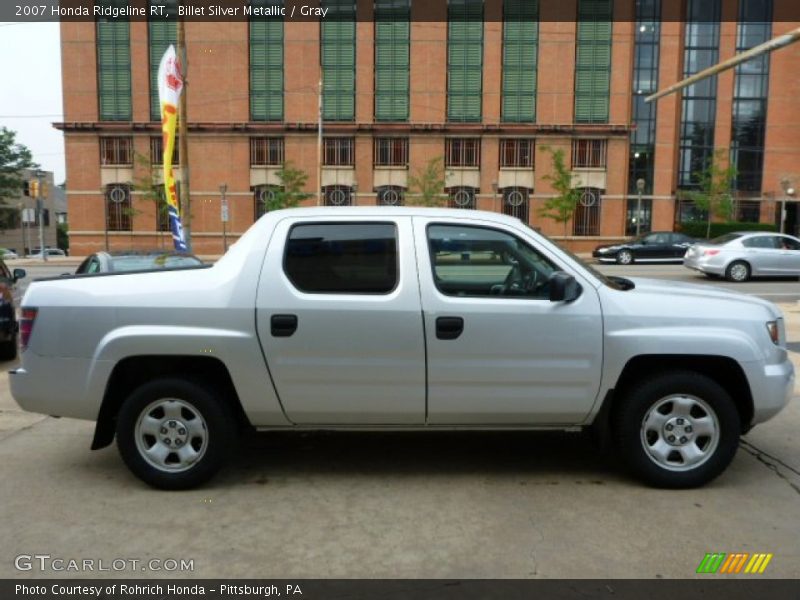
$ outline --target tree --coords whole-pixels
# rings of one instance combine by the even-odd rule
[[[733,183],[737,176],[737,169],[732,165],[723,166],[725,162],[725,150],[719,150],[714,153],[703,170],[693,174],[698,186],[697,190],[688,192],[689,197],[698,209],[707,213],[707,225],[706,238],[710,237],[712,219],[714,216],[726,222],[731,222],[734,218],[734,206],[732,190]]]
[[[0,204],[4,204],[9,199],[16,199],[21,195],[24,179],[22,171],[26,169],[38,168],[37,164],[33,162],[30,150],[22,144],[15,143],[16,133],[4,127],[0,127]]]
[[[551,219],[558,223],[562,223],[565,237],[567,233],[567,225],[574,215],[581,192],[573,187],[573,173],[566,166],[563,149],[555,149],[545,146],[541,148],[551,156],[552,166],[552,172],[544,176],[544,180],[549,182],[557,194],[553,197],[549,198],[545,201],[543,206],[538,212],[540,216]]]
[[[271,194],[265,194],[261,202],[266,212],[287,208],[296,207],[301,201],[312,197],[312,194],[304,191],[308,179],[308,175],[300,169],[294,167],[291,162],[286,162],[277,173],[277,176],[280,181],[280,187],[273,189]]]
[[[428,161],[424,167],[416,170],[415,174],[409,177],[409,190],[416,196],[415,201],[419,206],[440,206],[443,201],[443,191],[445,187],[445,179],[444,174],[443,161],[441,157],[437,157]]]

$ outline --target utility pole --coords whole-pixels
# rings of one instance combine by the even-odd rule
[[[318,206],[323,205],[322,178],[323,148],[323,82],[322,67],[320,64],[320,75],[318,91],[318,174],[318,191],[317,196]]]
[[[224,253],[227,252],[228,247],[227,238],[227,223],[229,219],[229,209],[226,196],[227,188],[227,184],[223,182],[219,187],[221,195],[221,218],[223,229],[223,239]]]
[[[184,237],[188,252],[192,252],[191,229],[191,205],[189,180],[190,176],[188,144],[188,127],[187,104],[188,80],[187,81],[188,65],[185,32],[185,19],[179,18],[177,22],[177,51],[183,83],[183,88],[180,98],[179,117],[178,121],[179,127],[179,148],[181,172],[180,193],[180,213]]]
[[[640,236],[642,215],[641,211],[642,203],[642,196],[645,186],[646,182],[642,177],[636,180],[636,185],[638,194],[637,201],[636,224],[636,235],[637,239]]]
[[[42,192],[42,181],[44,174],[41,170],[37,170],[36,175],[38,183],[37,192],[36,205],[39,222],[39,246],[43,262],[47,262],[47,255],[45,251],[44,240],[44,214]]]

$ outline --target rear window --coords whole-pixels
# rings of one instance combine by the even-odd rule
[[[113,271],[119,272],[130,271],[159,269],[201,265],[203,263],[198,259],[191,256],[169,255],[159,255],[157,256],[127,256],[113,257],[111,260]]]
[[[710,240],[708,243],[710,244],[719,245],[727,243],[742,237],[742,234],[734,233],[729,233]]]
[[[395,224],[381,223],[343,223],[327,224],[295,225],[290,232],[284,258],[284,271],[297,290],[309,293],[368,294],[385,294],[391,292],[398,284],[397,230]]]

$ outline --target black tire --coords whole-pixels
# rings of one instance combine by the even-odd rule
[[[737,282],[741,283],[749,280],[751,275],[751,267],[747,262],[739,260],[731,263],[727,268],[725,272],[725,276],[728,281]],[[740,275],[741,272],[744,275]]]
[[[618,252],[616,256],[616,260],[617,264],[624,265],[628,265],[633,264],[634,260],[633,254],[630,250],[624,249]]]
[[[237,440],[237,429],[235,417],[230,407],[214,388],[192,378],[171,377],[156,380],[145,384],[134,390],[124,402],[118,415],[116,431],[118,449],[124,462],[135,475],[152,487],[168,490],[180,490],[193,488],[206,482],[221,468],[233,449]],[[157,467],[146,458],[144,448],[153,441],[149,449],[154,449],[158,443],[165,452],[173,451],[167,458],[163,468]],[[139,424],[140,418],[151,417],[161,421],[157,435],[143,434]],[[165,436],[172,435],[167,427],[176,427],[174,444],[182,443],[183,449],[176,446],[166,449],[163,440],[158,439],[163,432]],[[179,454],[180,450],[190,451],[189,446],[200,458],[188,460],[184,466],[180,464]],[[167,415],[159,404],[168,405],[180,411],[177,417]],[[183,441],[177,438],[177,430],[182,430],[184,437]],[[191,430],[196,428],[200,433],[194,438]],[[167,464],[172,455],[173,464]]]
[[[617,450],[633,474],[648,484],[656,487],[675,489],[698,487],[714,479],[726,469],[737,451],[741,429],[739,414],[732,399],[725,389],[709,377],[692,371],[674,371],[661,374],[634,385],[616,402],[612,419],[612,428]],[[680,441],[666,429],[682,415],[671,416],[677,407],[669,408],[671,397],[682,398],[681,402],[692,403],[699,400],[703,403],[692,406],[692,416],[683,421],[699,431],[687,433],[673,424],[671,431],[681,435]],[[644,421],[652,415],[665,420],[660,434],[649,430]],[[716,438],[709,434],[703,451],[704,436],[700,435],[701,423],[715,423],[717,427]],[[702,458],[695,467],[683,460],[684,452],[695,453],[698,449]],[[655,457],[656,443],[667,449],[668,456],[662,461]],[[658,406],[671,412],[666,415],[660,410],[652,410]],[[681,444],[685,436],[691,438],[688,443]],[[653,443],[652,435],[658,439]],[[689,429],[684,423],[681,428]],[[671,435],[672,442],[666,440]]]
[[[18,338],[16,333],[10,340],[4,342],[0,342],[0,361],[9,361],[13,360],[17,357],[18,347]]]

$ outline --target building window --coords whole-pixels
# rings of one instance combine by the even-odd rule
[[[469,209],[477,209],[476,199],[477,189],[470,187],[453,187],[448,190],[448,208]]]
[[[408,138],[375,138],[373,144],[374,148],[373,165],[377,167],[393,166],[404,167],[408,166]]]
[[[737,173],[734,185],[736,190],[748,192],[760,192],[762,187],[766,126],[768,90],[770,66],[770,55],[766,54],[735,67],[731,155],[731,163],[736,166]],[[745,51],[772,38],[772,0],[741,0],[739,7],[739,22],[737,28],[737,54]],[[748,216],[754,211],[748,211]]]
[[[404,203],[404,188],[397,186],[384,186],[377,189],[377,204],[380,206],[402,206]]]
[[[593,188],[585,188],[581,192],[573,217],[573,235],[578,236],[598,236],[600,232],[601,198],[601,190]]]
[[[637,228],[639,233],[644,233],[649,232],[652,228],[652,199],[642,199],[640,206],[638,198],[629,197],[627,201],[626,210],[626,235],[632,236],[637,234]]]
[[[708,218],[707,211],[702,210],[690,199],[679,195],[677,199],[675,211],[675,224],[679,230],[681,224],[703,222],[707,222]]]
[[[250,138],[250,166],[282,166],[284,163],[284,139],[275,137]]]
[[[500,139],[500,168],[534,168],[534,159],[535,141],[532,139]]]
[[[177,0],[149,0],[149,7],[162,7],[160,16],[148,21],[150,82],[150,115],[151,121],[161,121],[161,113],[160,100],[158,94],[158,69],[162,58],[167,49],[171,45],[177,46]],[[150,9],[147,14],[152,14]]]
[[[325,206],[353,206],[353,191],[350,186],[336,185],[323,187],[324,203]]]
[[[126,184],[113,184],[107,186],[105,195],[106,211],[106,229],[109,231],[132,231],[132,216],[131,205],[130,186]]]
[[[536,97],[537,81],[539,0],[504,0],[503,9],[502,121],[535,123],[536,115]]]
[[[660,41],[661,0],[638,0],[636,4],[636,15],[634,45],[634,66],[632,88],[632,118],[633,128],[630,137],[629,174],[629,193],[637,193],[636,181],[640,179],[645,181],[644,193],[652,194],[654,179],[657,102],[645,103],[644,98],[658,89]]]
[[[102,166],[131,166],[133,162],[132,137],[100,137],[100,161]]]
[[[388,294],[398,285],[399,274],[396,225],[387,223],[321,223],[297,225],[291,229],[286,246],[284,261],[284,270],[288,278],[297,289],[305,293]]]
[[[448,0],[448,88],[447,117],[450,122],[480,122],[482,113],[483,20],[483,0]]]
[[[575,123],[607,123],[609,116],[610,78],[611,66],[613,0],[578,0],[578,13],[575,74]]]
[[[717,77],[709,77],[687,88],[683,91],[678,174],[678,187],[689,188],[697,187],[697,174],[705,170],[713,158],[716,111]],[[716,64],[719,57],[720,21],[720,10],[721,0],[688,0],[684,58],[684,77],[688,77]]]
[[[151,165],[156,166],[163,164],[163,141],[162,137],[154,137],[156,136],[150,138],[150,155]],[[179,141],[176,135],[173,152],[172,164],[176,165],[180,164],[179,159]]]
[[[515,217],[527,224],[529,219],[529,189],[520,187],[510,187],[503,189],[503,201],[502,212],[507,215]]]
[[[760,216],[761,202],[757,200],[741,200],[736,203],[736,222],[747,222],[756,223],[760,222]]]
[[[251,17],[249,21],[249,53],[250,113],[252,121],[282,121],[284,113],[284,24],[283,17],[278,15],[265,17]],[[283,0],[250,0],[251,6],[258,8],[279,8],[283,6]]]
[[[169,206],[166,200],[166,193],[163,185],[154,188],[154,192],[156,196],[156,232],[170,232],[171,230],[169,211]],[[178,191],[180,183],[176,181],[176,196]]]
[[[407,121],[409,117],[410,38],[410,0],[375,0],[375,72],[374,76],[375,96],[375,121]]]
[[[131,85],[130,26],[128,19],[112,19],[98,18],[96,24],[97,43],[96,48],[99,121],[130,121],[132,117]],[[126,6],[128,3],[112,0],[104,0],[98,5],[114,7]]]
[[[356,30],[356,5],[354,0],[322,0],[321,7],[328,10],[326,18],[322,20],[320,25],[321,39],[321,60],[323,76],[323,118],[329,121],[353,121],[355,117],[355,88]]]
[[[354,138],[324,138],[323,164],[326,166],[354,166]]]
[[[481,143],[480,138],[450,138],[446,139],[445,150],[445,167],[480,167]]]
[[[270,207],[274,204],[275,196],[281,189],[279,186],[267,185],[261,185],[254,188],[254,220],[257,220],[269,211]]]
[[[606,168],[607,146],[606,140],[596,139],[578,139],[573,141],[572,146],[572,168]]]

